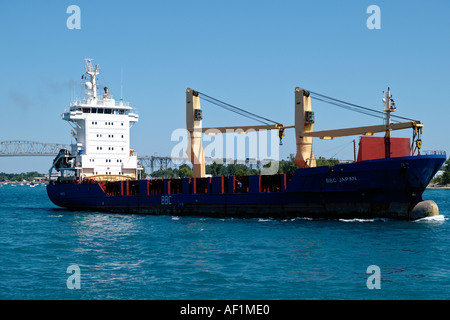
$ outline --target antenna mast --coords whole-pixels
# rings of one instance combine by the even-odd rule
[[[92,99],[97,99],[97,88],[96,77],[99,73],[98,69],[98,65],[95,65],[95,68],[93,68],[92,63],[93,59],[89,58],[85,58],[85,67],[86,71],[85,72],[89,77],[89,82],[86,82],[87,95]]]
[[[120,101],[123,101],[123,68],[121,68],[121,92]]]
[[[384,107],[384,111],[386,118],[385,142],[385,158],[390,158],[391,156],[391,120],[390,113],[396,110],[395,103],[390,93],[390,89],[388,86],[388,90],[386,93],[384,99],[383,97]]]

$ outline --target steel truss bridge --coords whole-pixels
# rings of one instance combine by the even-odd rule
[[[0,157],[34,156],[44,156],[55,157],[58,153],[60,149],[70,149],[70,146],[66,144],[46,143],[31,141],[13,140],[11,141],[0,141]],[[160,169],[165,170],[171,167],[177,167],[183,164],[190,164],[189,159],[184,157],[152,156],[138,156],[138,160],[143,167],[148,168],[150,173]],[[251,159],[241,160],[214,158],[207,158],[205,160],[206,164],[211,164],[214,162],[224,164],[224,165],[233,163],[236,164],[244,164],[253,169],[260,169],[262,165],[270,161],[271,160],[263,161]]]
[[[46,143],[37,142],[31,141],[26,141],[14,140],[12,141],[0,141],[0,157],[11,156],[55,156],[58,154],[59,150],[63,148],[68,149],[69,145],[62,144]]]

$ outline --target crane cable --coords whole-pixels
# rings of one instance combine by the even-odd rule
[[[205,94],[197,91],[199,95],[202,99],[222,108],[238,114],[256,121],[267,125],[272,124],[279,124],[279,122],[269,119],[248,111],[241,108],[237,107]]]
[[[384,119],[385,113],[382,111],[347,102],[342,100],[336,99],[313,91],[307,90],[310,94],[311,98],[326,103],[330,104],[352,111],[382,119]],[[196,91],[202,99],[222,108],[240,115],[264,124],[266,125],[273,124],[280,124],[279,122],[269,119],[230,104],[220,100],[212,97],[202,92]],[[391,118],[394,118],[411,121],[416,121],[413,119],[399,116],[391,114]],[[392,119],[393,122],[399,122],[398,120]]]
[[[319,93],[307,90],[311,94],[311,98],[327,103],[331,104],[350,110],[368,115],[380,118],[384,118],[384,112],[366,107],[347,102],[337,99],[329,97]],[[391,114],[391,116],[399,119],[411,121],[416,121],[413,119],[399,116]],[[392,121],[397,121],[396,119]]]

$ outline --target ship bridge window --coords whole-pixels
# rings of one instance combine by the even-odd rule
[[[124,110],[119,110],[119,114],[122,115],[124,114]]]
[[[98,113],[99,113],[103,114],[104,112],[103,113],[104,109],[102,108],[98,108]]]
[[[83,108],[83,113],[90,113],[90,108]]]
[[[111,114],[112,113],[112,109],[105,109],[105,112],[103,113],[107,114]]]
[[[91,113],[97,113],[97,108],[92,108],[91,111]]]

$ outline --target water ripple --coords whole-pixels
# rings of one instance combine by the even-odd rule
[[[450,299],[450,258],[448,254],[450,243],[450,225],[447,217],[450,213],[449,190],[440,190],[425,194],[436,200],[441,210],[441,216],[410,222],[381,219],[324,220],[300,218],[282,220],[272,219],[218,219],[191,217],[128,215],[78,212],[58,209],[47,199],[44,188],[7,187],[0,188],[0,195],[4,200],[0,205],[0,250],[2,257],[0,268],[0,299]],[[368,290],[366,283],[369,276],[366,272],[369,265],[378,265],[381,271],[381,290]],[[68,290],[66,282],[68,277],[67,268],[74,264],[80,267],[81,290]]]

